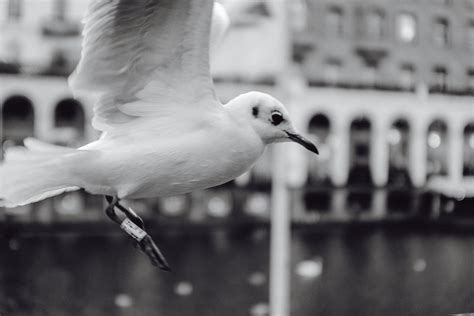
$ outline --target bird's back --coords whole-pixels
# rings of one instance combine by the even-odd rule
[[[102,188],[100,182],[104,179],[109,179],[107,186],[113,187],[120,198],[140,198],[172,195],[185,193],[198,189],[202,189],[228,182],[248,170],[263,153],[265,146],[259,137],[252,129],[239,127],[225,114],[212,124],[201,124],[198,128],[167,137],[160,135],[158,130],[154,132],[147,131],[146,137],[140,136],[133,142],[133,132],[125,144],[123,137],[107,137],[94,145],[95,149],[103,148],[101,157],[92,163],[88,172],[82,168],[78,176],[88,174],[93,181],[85,188],[93,193],[104,194],[95,190]],[[119,146],[114,142],[121,142]]]

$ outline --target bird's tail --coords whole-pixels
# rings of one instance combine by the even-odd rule
[[[35,139],[29,138],[24,141],[25,147],[13,147],[6,150],[4,162],[0,166],[0,205],[7,207],[12,207],[29,204],[68,191],[78,190],[79,188],[71,183],[70,170],[71,163],[77,162],[77,156],[82,154],[80,150],[43,143]]]

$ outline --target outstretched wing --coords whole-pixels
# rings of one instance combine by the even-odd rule
[[[221,41],[230,25],[230,18],[226,9],[223,5],[215,1],[214,4],[212,14],[212,18],[210,38],[210,47],[211,57],[216,50]]]
[[[68,80],[75,95],[85,93],[97,95],[97,101],[94,107],[93,125],[97,130],[107,131],[121,124],[126,123],[138,116],[148,116],[159,115],[164,107],[169,112],[173,106],[177,109],[192,104],[205,104],[204,99],[215,100],[212,81],[209,71],[209,44],[211,17],[213,0],[91,0],[85,20],[81,59],[75,71]]]

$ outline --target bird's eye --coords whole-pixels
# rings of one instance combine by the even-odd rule
[[[254,117],[258,117],[259,112],[259,108],[258,106],[254,106],[252,109],[252,114]]]
[[[271,123],[274,125],[278,125],[284,120],[283,117],[283,116],[280,112],[276,111],[271,114]]]

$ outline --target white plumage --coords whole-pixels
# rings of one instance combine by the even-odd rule
[[[225,183],[248,170],[264,151],[266,145],[273,142],[296,141],[312,151],[318,152],[313,145],[296,133],[282,104],[271,96],[257,92],[251,92],[237,97],[224,106],[216,98],[209,69],[209,49],[214,49],[230,22],[222,6],[207,0],[92,0],[85,21],[83,45],[81,59],[69,82],[74,95],[90,94],[95,96],[93,126],[104,133],[100,139],[78,149],[74,149],[46,144],[34,139],[25,139],[25,146],[8,149],[4,162],[0,167],[0,197],[6,206],[24,205],[67,191],[83,188],[90,193],[117,196],[121,198],[141,198],[180,194]]]
[[[214,96],[211,77],[209,71],[209,40],[212,6],[213,2],[208,0],[118,0],[114,1],[91,1],[85,21],[81,59],[69,81],[71,88],[75,94],[96,92],[99,96],[94,108],[93,126],[104,132],[138,117],[149,116],[161,116],[167,107],[173,107],[172,111],[177,111],[181,105],[188,111],[200,111],[199,106],[187,107],[199,100],[211,100],[217,102]],[[216,18],[216,25],[220,27],[220,20]],[[202,102],[202,106],[207,107],[209,102]],[[222,33],[221,28],[214,33]],[[158,99],[160,106],[155,106]]]

